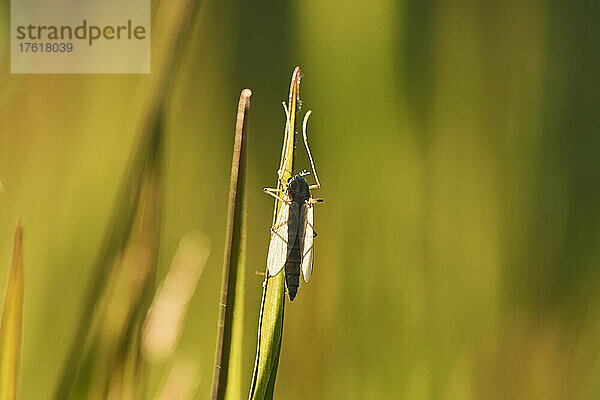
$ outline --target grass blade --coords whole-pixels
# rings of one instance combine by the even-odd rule
[[[212,399],[219,400],[227,398],[238,399],[242,398],[242,362],[245,274],[246,252],[246,226],[245,203],[247,122],[251,92],[248,88],[241,92],[238,106],[236,126],[231,173],[228,209],[227,230],[226,235],[222,285],[215,368]]]
[[[140,375],[140,332],[147,308],[153,296],[155,265],[160,229],[160,219],[162,212],[162,156],[165,110],[175,77],[175,70],[190,32],[199,4],[197,0],[181,0],[170,2],[161,2],[156,20],[156,39],[153,49],[153,72],[149,77],[146,113],[147,118],[142,124],[140,141],[126,180],[119,196],[111,224],[92,279],[75,338],[54,398],[60,400],[74,398],[89,398],[94,390],[99,390],[98,397],[103,398],[107,391],[116,396],[132,393]],[[123,334],[115,335],[106,329],[123,327]],[[118,301],[118,293],[124,293],[125,299]],[[115,315],[109,311],[115,308],[119,311]],[[108,346],[109,351],[104,351],[103,346]],[[102,329],[105,322],[109,325]]]
[[[23,257],[23,228],[21,222],[19,222],[15,232],[13,250],[13,255],[2,313],[0,329],[0,400],[12,400],[16,399],[16,395],[18,380],[19,365],[21,350],[21,343],[23,308],[24,286]]]
[[[157,291],[152,305],[145,319],[142,337],[142,352],[145,358],[154,364],[164,362],[170,358],[173,354],[183,327],[185,318],[189,305],[207,261],[210,253],[210,241],[204,234],[194,232],[186,235],[182,238],[165,279]]]
[[[193,359],[181,358],[175,360],[159,390],[159,394],[154,398],[157,400],[187,400],[192,398],[197,389],[200,375],[198,361]]]
[[[283,272],[271,278],[266,270],[266,272],[267,279],[263,291],[259,320],[257,351],[249,399],[253,400],[272,399],[278,364],[283,331],[283,323],[285,299],[285,276]],[[297,115],[300,109],[300,70],[297,66],[292,75],[287,109],[289,114],[284,135],[284,141],[280,165],[280,171],[293,171],[294,151],[297,128]],[[276,200],[274,211],[273,222],[277,219],[277,215],[281,207],[280,201]],[[284,182],[279,180],[277,186],[280,190],[285,190]]]
[[[110,388],[132,379],[121,380],[127,373],[131,374],[131,347],[137,347],[139,331],[153,289],[162,210],[162,114],[157,114],[151,122],[153,128],[144,135],[121,195],[115,217],[97,266],[96,277],[92,282],[86,307],[80,323],[80,329],[64,372],[63,378],[55,399],[82,398],[104,398]]]

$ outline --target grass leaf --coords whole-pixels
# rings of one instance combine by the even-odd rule
[[[241,92],[238,106],[231,172],[228,208],[227,229],[226,235],[220,310],[214,380],[213,385],[213,399],[220,400],[227,398],[238,399],[242,398],[242,362],[245,276],[246,250],[247,243],[246,236],[245,194],[246,174],[246,157],[247,123],[251,92],[248,88]]]
[[[207,261],[210,253],[210,239],[200,232],[190,232],[181,239],[177,250],[165,279],[157,290],[153,303],[145,319],[142,337],[142,353],[145,359],[154,364],[163,363],[172,357],[182,330],[189,305]]]
[[[285,273],[280,273],[270,278],[267,270],[266,272],[267,278],[263,292],[259,320],[257,351],[249,399],[253,400],[272,399],[276,377],[282,339],[285,298]],[[280,165],[280,171],[293,171],[294,151],[297,128],[297,117],[301,105],[300,98],[300,70],[297,66],[292,75],[287,109],[289,114],[284,135],[284,141]],[[280,201],[276,200],[274,209],[273,224],[276,219],[282,205]],[[279,181],[276,187],[285,191],[284,181]]]
[[[176,358],[173,363],[161,385],[159,392],[154,398],[157,400],[185,400],[192,399],[197,389],[200,378],[200,367],[198,361],[190,358]]]
[[[23,228],[21,222],[19,222],[16,229],[14,239],[12,264],[10,269],[8,283],[2,311],[0,329],[0,400],[12,400],[16,399],[21,348],[22,321],[23,315],[24,281],[23,262]]]
[[[140,343],[140,330],[154,293],[154,281],[162,212],[162,161],[165,112],[175,77],[175,71],[191,29],[199,4],[197,0],[180,0],[171,2],[161,2],[156,20],[156,45],[153,49],[153,72],[149,77],[146,111],[146,119],[142,122],[140,140],[116,205],[114,214],[95,268],[76,334],[54,397],[57,400],[72,398],[98,398],[132,396],[136,397],[141,374]]]
[[[123,357],[138,340],[138,327],[143,319],[154,283],[154,275],[160,230],[160,219],[162,212],[162,112],[152,117],[150,130],[144,133],[128,177],[122,189],[115,214],[96,268],[96,276],[92,281],[78,331],[55,398],[63,400],[69,398],[104,398],[110,386],[115,386],[116,375],[125,376],[130,371]]]

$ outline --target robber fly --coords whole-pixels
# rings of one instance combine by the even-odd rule
[[[310,173],[305,171],[291,177],[287,183],[287,187],[281,198],[279,189],[265,188],[265,192],[281,201],[282,205],[275,223],[270,229],[271,235],[267,264],[268,271],[270,276],[276,276],[284,267],[285,273],[285,282],[290,301],[294,300],[299,286],[300,268],[307,283],[311,276],[313,265],[313,240],[316,235],[314,228],[314,205],[324,200],[312,198],[310,190],[320,188],[320,183],[317,176],[313,160],[307,142],[306,127],[311,111],[307,111],[303,123],[303,139],[310,161],[316,184],[310,186],[304,177]],[[290,171],[279,171],[279,180],[283,180],[283,174],[287,172],[292,175]]]

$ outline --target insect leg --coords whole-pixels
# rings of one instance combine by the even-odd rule
[[[275,233],[275,231],[279,229],[279,228],[287,223],[287,221],[282,221],[282,222],[278,224],[271,227],[270,230],[271,231]]]
[[[277,230],[282,225],[287,223],[287,221],[285,221],[277,227],[274,227],[270,229],[271,232],[275,234],[280,238],[287,244],[289,242],[286,239],[281,236]]]
[[[286,243],[287,243],[287,239],[285,239],[276,231],[280,228],[288,223],[287,220],[283,220],[285,221],[282,221],[278,224],[271,227],[270,230],[271,232],[276,234]]]
[[[317,236],[317,234],[315,230],[313,225],[309,222],[307,221],[306,223],[310,226],[313,232],[313,238]]]
[[[311,245],[303,255],[302,258],[304,259],[305,256],[313,249],[313,245]]]
[[[310,109],[305,115],[303,122],[303,127],[302,127],[304,143],[307,151],[313,172],[316,181],[316,185],[310,185],[309,188],[312,189],[316,189],[321,187],[316,171],[313,159],[308,145],[307,138],[306,130],[308,119],[312,112]]]
[[[273,188],[264,188],[263,191],[267,194],[273,197],[282,202],[286,202],[286,200],[279,196],[278,193],[282,192],[282,190]]]

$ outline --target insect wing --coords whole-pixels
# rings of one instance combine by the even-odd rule
[[[287,258],[288,246],[287,239],[288,241],[288,220],[290,207],[289,203],[284,203],[281,207],[275,226],[271,230],[271,236],[268,255],[267,266],[270,275],[274,276],[278,274],[284,266]]]
[[[311,204],[306,206],[306,216],[304,236],[303,244],[303,248],[302,269],[304,277],[305,282],[309,281],[312,273],[313,265],[313,260],[314,222],[314,208]]]

